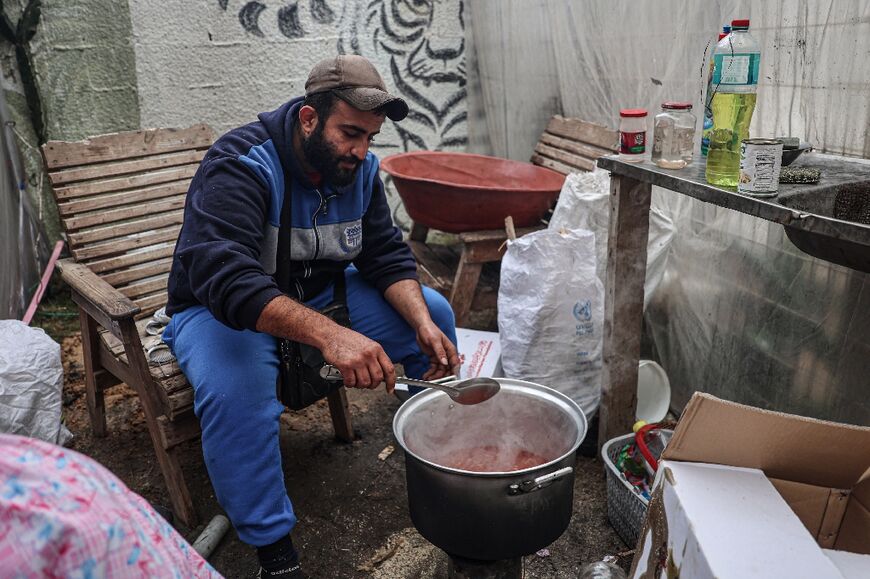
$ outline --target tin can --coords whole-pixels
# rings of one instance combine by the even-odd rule
[[[777,194],[781,165],[783,146],[783,141],[776,139],[747,139],[742,141],[738,192],[748,195],[760,197],[773,197]]]

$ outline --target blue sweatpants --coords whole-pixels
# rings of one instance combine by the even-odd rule
[[[256,547],[271,544],[289,533],[297,520],[286,492],[279,446],[279,417],[284,408],[277,398],[278,353],[276,339],[270,335],[247,330],[234,330],[217,321],[204,306],[196,306],[175,314],[162,335],[195,391],[194,408],[202,429],[202,445],[206,466],[218,500],[230,518],[241,540]],[[366,282],[354,268],[346,270],[348,306],[353,329],[380,343],[391,360],[403,363],[408,377],[421,377],[429,366],[428,357],[420,351],[414,331],[373,286]],[[433,320],[451,341],[456,344],[454,316],[448,302],[434,290],[424,287],[423,294]],[[306,303],[312,307],[321,309],[332,300],[332,288]]]

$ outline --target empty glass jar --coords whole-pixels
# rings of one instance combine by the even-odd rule
[[[691,163],[693,159],[694,138],[696,122],[696,118],[692,112],[692,104],[687,102],[664,102],[661,107],[663,111],[654,118],[654,139],[651,160],[660,167],[668,169],[682,169]]]

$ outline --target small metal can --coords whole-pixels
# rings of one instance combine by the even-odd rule
[[[741,155],[738,191],[743,194],[760,197],[774,197],[777,193],[780,173],[783,147],[783,141],[776,139],[756,139],[744,139],[741,144]]]

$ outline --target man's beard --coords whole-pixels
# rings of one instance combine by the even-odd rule
[[[323,123],[318,123],[311,135],[307,138],[302,134],[302,149],[308,163],[320,173],[324,181],[340,187],[351,184],[356,178],[357,171],[361,162],[354,156],[341,156],[332,144],[323,137]],[[352,169],[344,169],[338,165],[343,162],[355,164]]]

